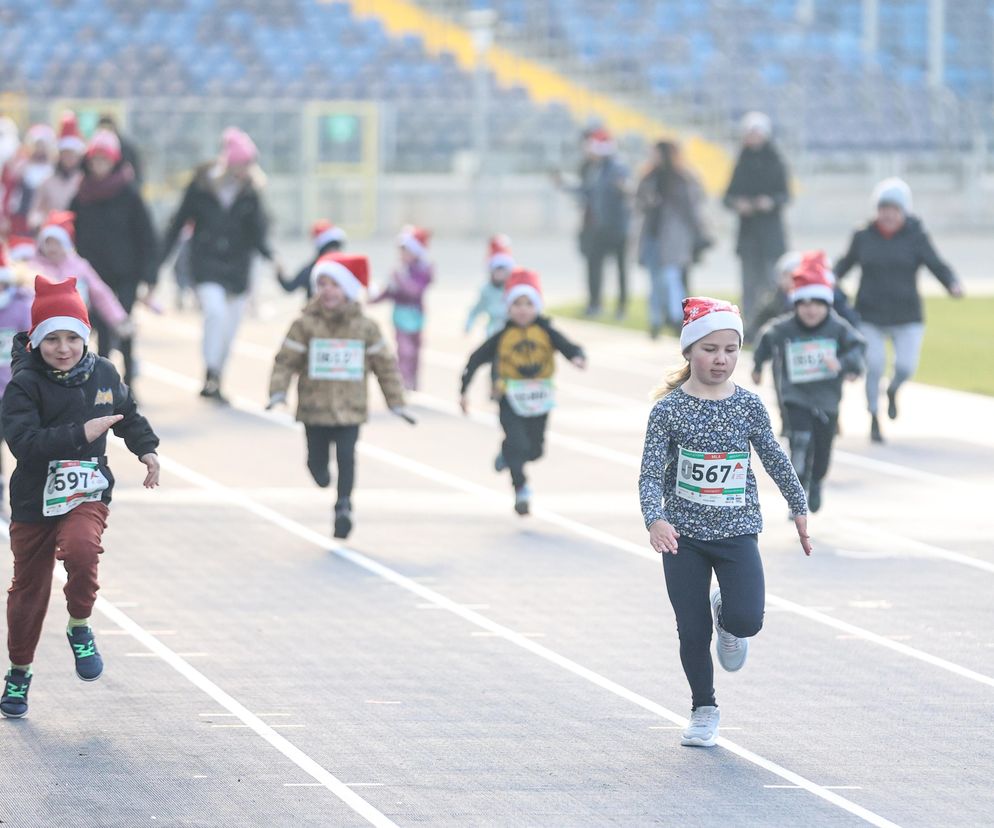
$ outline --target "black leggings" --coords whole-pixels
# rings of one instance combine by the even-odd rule
[[[603,274],[605,261],[612,258],[616,259],[618,272],[618,286],[617,309],[624,312],[627,304],[627,259],[626,242],[624,238],[610,242],[595,238],[589,242],[589,248],[586,252],[588,285],[588,308],[599,311],[602,307]]]
[[[678,554],[662,553],[667,591],[676,616],[682,666],[691,688],[693,708],[715,705],[713,666],[710,649],[713,626],[710,599],[711,574],[713,569],[720,587],[722,599],[721,620],[724,630],[738,637],[752,637],[762,629],[765,601],[765,583],[757,536],[753,534],[709,541],[693,539],[684,534],[678,539]]]
[[[784,410],[790,445],[792,463],[805,491],[809,491],[811,483],[820,483],[826,475],[829,467],[832,447],[837,429],[838,415],[821,413],[790,403],[785,403]]]
[[[548,416],[545,414],[534,417],[523,417],[515,413],[506,398],[501,398],[499,405],[500,423],[506,435],[502,445],[502,453],[511,475],[513,486],[517,489],[525,485],[524,463],[540,459],[544,449],[544,439]]]
[[[359,425],[337,426],[305,425],[305,431],[307,447],[307,463],[309,468],[320,471],[328,469],[330,458],[330,443],[335,442],[338,472],[337,489],[339,503],[350,499],[355,479],[355,451],[359,433]]]

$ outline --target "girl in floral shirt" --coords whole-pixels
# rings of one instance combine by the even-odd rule
[[[683,300],[684,319],[680,345],[688,364],[668,382],[650,414],[639,481],[641,507],[652,547],[662,555],[668,594],[676,615],[682,664],[692,690],[692,715],[681,744],[709,747],[717,743],[720,714],[715,699],[710,648],[712,622],[717,635],[717,657],[724,670],[735,671],[744,666],[749,638],[761,630],[765,599],[764,576],[757,543],[762,521],[750,449],[752,445],[789,505],[804,552],[812,553],[807,531],[805,494],[791,463],[774,436],[767,411],[756,395],[737,386],[731,380],[742,342],[742,320],[737,307],[718,300],[694,297]],[[709,593],[712,570],[720,586]]]

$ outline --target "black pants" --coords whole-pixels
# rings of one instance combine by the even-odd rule
[[[122,338],[115,335],[108,324],[95,312],[91,318],[93,329],[97,336],[98,355],[108,358],[113,350],[118,350],[122,355],[124,366],[123,382],[130,387],[135,380],[135,361],[133,353],[133,337]],[[125,285],[113,291],[126,311],[131,314],[136,298],[137,285]]]
[[[338,502],[348,501],[351,496],[355,480],[355,451],[359,433],[359,425],[337,426],[305,425],[305,431],[307,447],[307,463],[309,468],[316,470],[327,470],[330,462],[330,444],[335,442],[338,473],[337,488]]]
[[[543,455],[545,431],[548,418],[547,414],[534,417],[523,417],[515,413],[506,399],[502,398],[499,404],[499,414],[500,422],[505,434],[505,438],[502,444],[502,453],[511,475],[512,483],[516,490],[527,483],[524,471],[524,464],[538,459]]]
[[[784,411],[789,439],[792,463],[805,491],[809,491],[811,483],[820,483],[826,475],[829,467],[832,447],[837,429],[838,414],[827,414],[815,411],[790,403],[784,403]]]
[[[626,241],[623,237],[620,241],[615,239],[607,240],[594,237],[587,240],[585,252],[587,264],[588,288],[588,309],[599,311],[602,307],[603,272],[605,260],[615,258],[617,262],[618,274],[618,292],[617,309],[623,312],[627,304],[627,262]]]
[[[757,536],[752,534],[711,541],[696,540],[683,535],[678,539],[678,554],[662,553],[667,592],[675,612],[679,637],[681,662],[691,688],[693,708],[715,705],[713,666],[710,649],[713,626],[710,601],[710,586],[712,570],[717,577],[722,599],[721,622],[726,631],[738,637],[752,637],[762,629],[765,601],[765,583]]]

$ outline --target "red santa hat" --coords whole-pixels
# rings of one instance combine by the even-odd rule
[[[7,241],[8,251],[10,260],[15,262],[26,261],[32,258],[36,255],[37,249],[36,243],[31,237],[23,236],[10,236]]]
[[[55,331],[67,330],[77,334],[85,341],[90,337],[90,323],[85,303],[77,290],[75,276],[58,283],[52,282],[39,274],[35,278],[35,296],[31,310],[31,320],[32,326],[29,335],[31,347],[36,349],[45,337]]]
[[[312,268],[310,277],[312,290],[316,292],[320,278],[327,277],[337,283],[350,301],[356,301],[359,297],[362,288],[368,286],[369,276],[369,267],[368,258],[363,255],[334,252],[321,256]]]
[[[509,309],[515,300],[522,296],[528,297],[539,313],[543,310],[544,304],[542,293],[540,278],[536,272],[522,268],[515,268],[509,277],[505,285],[505,304]]]
[[[407,250],[418,258],[423,260],[427,255],[427,249],[431,236],[431,232],[427,229],[412,225],[406,225],[401,231],[398,237],[398,246]]]
[[[14,281],[14,274],[9,265],[6,253],[2,245],[0,247],[0,284],[8,285]]]
[[[514,269],[515,263],[511,251],[511,240],[507,235],[501,234],[496,234],[489,239],[489,250],[488,267],[491,272],[499,268],[507,268],[509,271]]]
[[[319,219],[312,225],[311,232],[313,242],[316,248],[319,250],[329,243],[336,242],[340,244],[344,243],[348,237],[342,228],[336,226],[326,219]]]
[[[685,352],[697,341],[716,331],[723,330],[733,330],[737,332],[741,343],[743,336],[743,323],[739,308],[725,301],[707,297],[688,297],[682,300],[684,319],[680,339],[681,351]]]
[[[604,157],[609,156],[614,154],[616,150],[616,145],[610,133],[605,128],[601,127],[592,131],[587,138],[586,145],[589,152],[594,155]]]
[[[38,234],[38,244],[40,245],[50,237],[60,242],[67,252],[74,250],[75,226],[75,213],[68,211],[51,211],[48,215],[44,224]]]
[[[50,150],[56,146],[56,139],[54,130],[47,124],[39,123],[31,126],[25,135],[24,144],[33,149],[34,144],[41,142]]]
[[[792,288],[789,299],[793,304],[803,300],[816,300],[824,302],[830,306],[834,303],[834,294],[835,276],[831,269],[827,256],[824,251],[812,251],[803,254],[799,264],[792,273]]]
[[[86,151],[86,145],[80,133],[77,120],[75,113],[70,110],[66,110],[63,114],[61,118],[58,141],[58,150],[71,150],[81,155]]]
[[[107,129],[99,129],[93,135],[87,149],[87,158],[99,154],[108,158],[116,164],[121,160],[122,154],[120,140],[115,133]]]

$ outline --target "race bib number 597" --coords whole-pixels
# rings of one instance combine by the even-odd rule
[[[693,452],[680,447],[678,453],[678,464],[676,486],[676,494],[687,500],[709,506],[728,507],[744,506],[749,459],[748,452]]]
[[[82,503],[87,502],[100,501],[104,490],[108,488],[109,482],[100,470],[98,462],[85,460],[50,461],[43,497],[43,515],[47,517],[64,515]]]

